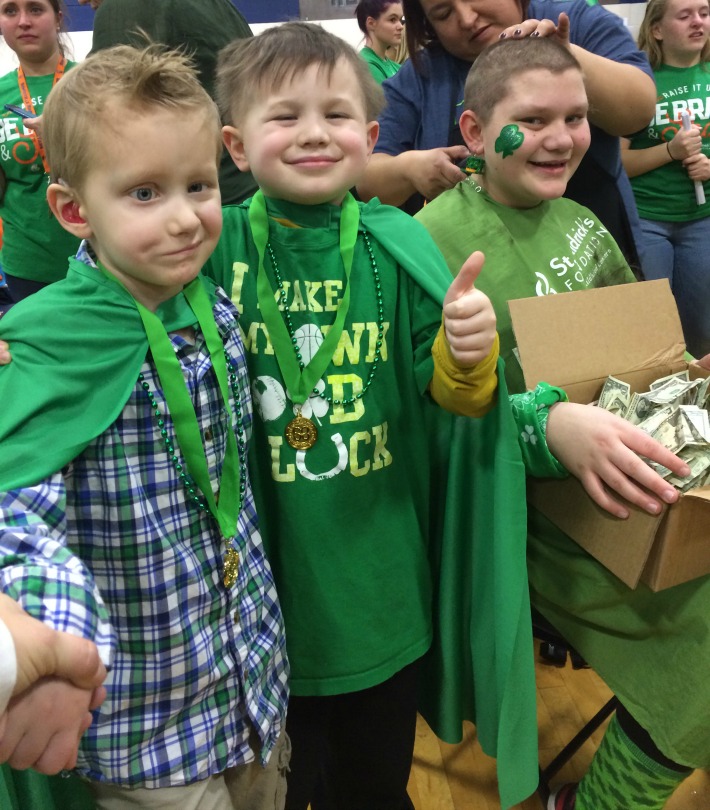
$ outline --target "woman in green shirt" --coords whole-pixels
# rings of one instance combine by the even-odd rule
[[[710,242],[710,7],[707,0],[650,0],[639,33],[638,44],[648,55],[657,87],[657,99],[653,118],[645,128],[622,142],[622,161],[630,178],[640,217],[643,238],[638,245],[643,275],[647,279],[668,278],[675,296],[688,350],[698,358],[710,352],[709,277],[706,258]],[[686,130],[681,119],[684,110],[689,110],[690,127]]]
[[[4,228],[1,261],[13,301],[18,301],[49,283],[66,276],[69,256],[75,254],[80,241],[67,233],[51,215],[46,201],[49,167],[41,140],[35,132],[23,124],[23,116],[16,112],[4,110],[3,105],[11,104],[24,109],[34,117],[40,116],[47,97],[53,86],[74,63],[66,60],[62,39],[64,6],[62,0],[0,0],[0,31],[6,43],[18,57],[19,67],[0,77],[0,165],[8,184],[0,208]]]
[[[359,27],[365,36],[365,45],[360,52],[361,57],[367,62],[371,73],[377,82],[381,84],[384,80],[393,76],[399,70],[400,64],[387,57],[387,49],[400,46],[403,30],[403,9],[401,3],[388,0],[360,0],[355,12]]]

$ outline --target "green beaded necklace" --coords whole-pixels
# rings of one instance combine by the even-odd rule
[[[335,399],[314,387],[311,393],[332,404],[345,406],[353,403],[358,399],[362,399],[371,385],[379,364],[384,337],[384,313],[382,289],[380,275],[368,233],[363,231],[363,235],[372,268],[377,302],[377,326],[378,330],[375,353],[363,390],[355,395],[341,400]],[[283,283],[276,258],[269,241],[266,245],[279,291],[279,296],[284,318],[299,367],[302,372],[306,366],[298,348],[285,289]]]
[[[197,485],[186,471],[185,466],[176,453],[176,449],[168,433],[165,423],[154,394],[144,376],[142,372],[137,379],[150,402],[152,414],[155,418],[167,452],[176,472],[188,495],[188,499],[200,510],[208,514],[213,513],[205,498],[201,496]],[[246,460],[246,441],[240,395],[237,382],[237,375],[227,351],[224,352],[230,387],[234,398],[234,411],[236,422],[236,438],[239,460],[239,502],[241,507],[246,490],[247,471]],[[231,587],[236,581],[239,563],[238,552],[233,544],[233,538],[226,538],[226,551],[224,560],[223,581],[226,587]]]

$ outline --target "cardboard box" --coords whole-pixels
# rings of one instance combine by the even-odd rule
[[[646,391],[654,380],[688,367],[691,378],[705,377],[709,372],[684,360],[685,345],[676,306],[668,282],[664,280],[510,301],[509,305],[527,388],[533,388],[541,380],[565,389],[572,402],[587,403],[597,400],[606,377],[611,375],[630,383],[633,391]],[[561,480],[529,479],[529,501],[632,589],[642,580],[655,592],[710,573],[710,486],[692,490],[654,517],[628,503],[631,514],[627,521],[613,517],[593,502],[576,478]]]

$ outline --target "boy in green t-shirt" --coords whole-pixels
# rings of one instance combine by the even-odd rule
[[[361,176],[376,139],[382,94],[359,56],[345,43],[316,26],[292,22],[229,46],[219,57],[217,96],[225,121],[224,140],[239,168],[252,170],[261,190],[250,203],[225,209],[223,238],[206,269],[229,290],[240,312],[258,417],[251,460],[263,531],[285,615],[292,693],[287,722],[293,748],[287,803],[289,810],[318,806],[316,790],[340,810],[407,807],[406,788],[412,758],[420,661],[432,643],[431,575],[427,557],[430,473],[427,398],[461,414],[481,416],[493,406],[496,389],[497,338],[489,300],[473,288],[481,254],[471,258],[453,283],[424,229],[394,208],[356,203],[349,191]]]
[[[450,269],[474,247],[486,249],[486,264],[477,282],[492,298],[498,317],[502,356],[507,359],[506,376],[512,391],[522,391],[522,376],[514,354],[515,340],[507,310],[507,300],[633,282],[634,278],[612,237],[591,211],[561,196],[589,144],[588,106],[582,70],[573,55],[560,44],[546,38],[503,41],[480,55],[468,76],[460,125],[467,146],[479,160],[474,174],[416,214],[443,252]],[[530,507],[528,553],[532,601],[601,674],[622,700],[590,769],[579,785],[566,785],[549,799],[548,810],[620,810],[625,807],[659,810],[693,764],[710,763],[705,665],[688,668],[687,660],[709,661],[710,643],[704,628],[710,605],[710,577],[654,594],[642,585],[633,591]],[[671,504],[679,495],[636,456],[637,452],[688,475],[687,467],[640,430],[601,409],[572,403],[544,401],[537,391],[512,396],[514,410],[528,415],[531,432],[537,420],[548,422],[533,447],[528,433],[520,443],[530,472],[540,474],[533,455],[544,442],[565,468],[578,476],[593,499],[620,519],[628,516],[628,508],[611,496],[614,491],[655,515],[661,508],[654,495]],[[690,701],[695,706],[692,716],[682,711],[680,703]],[[665,686],[684,684],[676,699]],[[543,475],[565,475],[548,467]]]

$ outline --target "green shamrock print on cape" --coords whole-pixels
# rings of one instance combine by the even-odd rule
[[[496,153],[502,153],[502,158],[512,155],[522,144],[524,140],[524,135],[520,131],[517,125],[511,124],[503,127],[495,143],[495,149]]]

